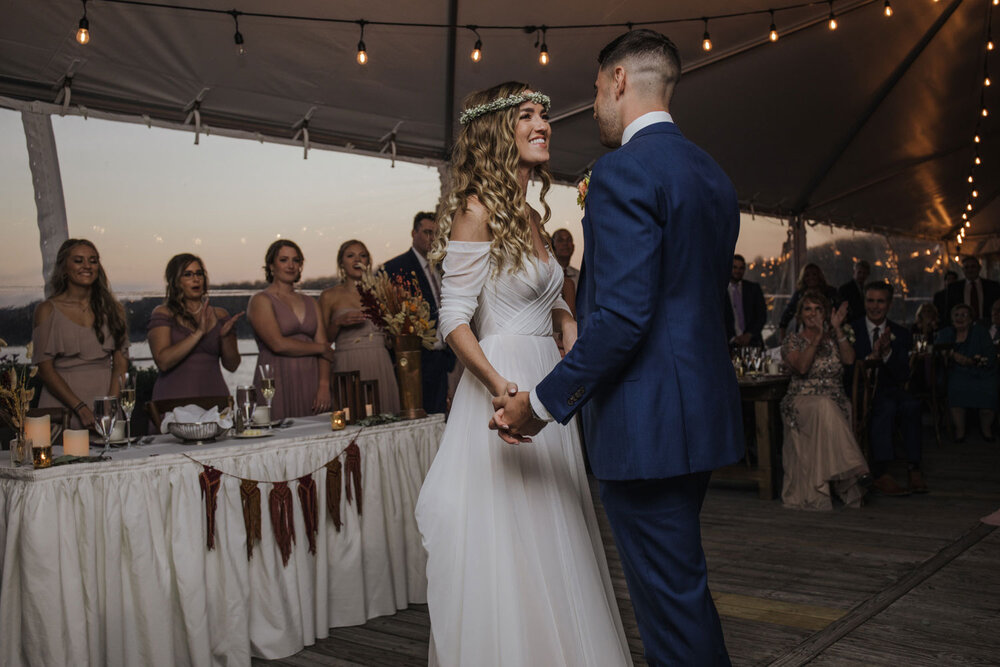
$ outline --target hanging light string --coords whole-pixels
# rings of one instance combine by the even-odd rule
[[[983,51],[983,65],[982,76],[980,80],[980,93],[972,145],[974,156],[965,180],[969,189],[961,214],[955,241],[960,251],[963,242],[972,228],[972,219],[977,212],[978,199],[980,194],[976,179],[977,168],[984,162],[979,151],[985,134],[984,122],[990,115],[990,111],[986,97],[986,90],[992,86],[989,67],[990,60],[995,49],[992,37],[992,23],[993,7],[997,5],[1000,0],[990,0],[987,4],[985,43]]]

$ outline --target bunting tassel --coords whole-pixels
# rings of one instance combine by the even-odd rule
[[[291,491],[288,486],[288,482],[282,481],[273,483],[269,496],[269,508],[273,532],[282,557],[283,565],[287,566],[295,539],[293,516],[293,500]]]
[[[310,554],[316,554],[317,547],[316,543],[318,528],[318,515],[316,482],[310,473],[298,479],[298,493],[303,514],[304,523]]]
[[[210,466],[204,465],[203,470],[199,477],[199,483],[205,504],[206,512],[207,544],[208,550],[215,550],[215,518],[217,503],[217,496],[221,483],[222,472]]]
[[[261,542],[261,493],[256,480],[241,479],[240,490],[247,544],[247,554],[248,562],[252,557],[254,544]]]
[[[327,510],[337,532],[340,532],[342,525],[340,510],[340,505],[342,474],[342,463],[338,458],[326,463],[327,475],[326,488]]]
[[[360,450],[355,439],[345,450],[345,469],[347,480],[345,484],[346,498],[349,504],[352,500],[352,493],[351,489],[352,483],[357,501],[357,509],[359,516],[362,514],[362,501],[361,456]]]

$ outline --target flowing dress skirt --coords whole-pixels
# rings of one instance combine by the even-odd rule
[[[576,425],[550,424],[528,444],[508,445],[487,427],[492,414],[491,395],[469,372],[459,383],[442,443],[420,493],[416,514],[427,555],[428,597],[432,634],[430,663],[446,666],[471,665],[607,667],[631,664],[586,477]],[[498,372],[522,390],[530,390],[560,359],[552,337],[495,335],[482,339],[481,348]]]

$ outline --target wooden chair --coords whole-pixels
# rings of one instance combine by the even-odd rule
[[[361,380],[359,371],[332,372],[331,393],[333,410],[349,409],[349,417],[346,421],[350,425],[357,420],[364,417],[363,411],[364,405],[361,400]]]
[[[148,416],[154,427],[156,433],[160,432],[163,415],[178,407],[193,404],[206,409],[217,407],[221,410],[233,407],[233,398],[228,395],[222,396],[208,396],[171,399],[163,399],[152,401],[148,401],[145,405]]]
[[[870,416],[871,402],[875,390],[872,370],[878,362],[865,360],[856,360],[853,369],[851,398],[852,406],[852,425],[856,440],[864,456],[868,460],[870,452],[869,433],[868,428]]]
[[[916,353],[911,356],[911,375],[907,385],[906,390],[923,404],[930,411],[935,434],[936,445],[941,446],[941,426],[943,415],[947,413],[947,406],[944,400],[947,392],[939,392],[939,378],[946,378],[947,364],[946,358],[939,353],[932,351]]]
[[[379,394],[379,385],[378,380],[361,381],[362,406],[366,408],[364,416],[369,416],[367,413],[367,406],[372,405],[372,416],[381,414],[381,408]]]

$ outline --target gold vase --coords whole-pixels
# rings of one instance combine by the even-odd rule
[[[426,413],[422,406],[421,337],[413,335],[395,336],[394,346],[396,361],[396,370],[400,396],[401,407],[399,417],[406,419],[416,419],[426,417]]]

